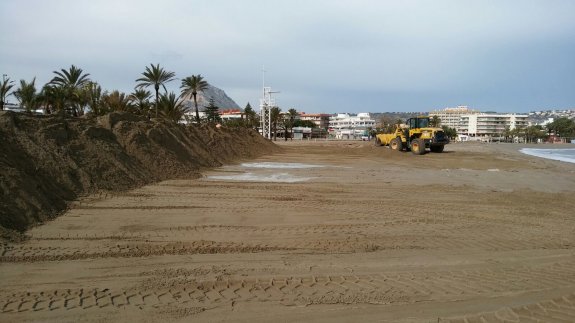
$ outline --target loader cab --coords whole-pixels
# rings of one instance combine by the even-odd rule
[[[410,129],[422,128],[426,128],[429,127],[429,117],[415,117],[413,118],[409,118],[407,121],[407,123]]]

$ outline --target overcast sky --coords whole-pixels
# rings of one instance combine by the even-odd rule
[[[52,79],[54,70],[67,69],[73,64],[81,68],[105,89],[131,92],[146,66],[158,63],[181,78],[200,73],[210,83],[222,89],[243,108],[248,101],[259,110],[262,87],[262,67],[265,66],[265,84],[281,92],[274,96],[282,111],[291,108],[310,113],[411,111],[423,111],[466,104],[475,109],[503,112],[526,112],[538,109],[575,108],[575,0],[514,1],[510,0],[349,1],[249,0],[236,1],[136,0],[0,0],[0,72],[15,80],[37,78],[38,87]],[[167,88],[179,94],[179,80],[171,83]]]

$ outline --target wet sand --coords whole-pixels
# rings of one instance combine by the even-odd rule
[[[29,232],[30,239],[24,243],[4,245],[0,251],[0,322],[124,321],[129,322],[187,321],[226,322],[280,321],[341,322],[379,321],[400,322],[472,322],[575,321],[575,165],[519,154],[520,145],[467,143],[447,145],[445,153],[419,156],[396,152],[364,142],[278,142],[284,152],[247,162],[206,171],[200,179],[165,181],[121,194],[93,196],[74,203],[74,207],[64,215]]]

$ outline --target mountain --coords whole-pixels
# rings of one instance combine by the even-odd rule
[[[198,92],[197,97],[198,107],[199,111],[203,111],[205,107],[209,105],[210,99],[213,99],[216,106],[219,107],[220,111],[224,110],[235,109],[240,109],[239,105],[235,102],[222,90],[212,85],[208,85],[207,89],[201,92]],[[188,103],[193,110],[194,104],[193,99],[190,95],[183,100],[188,100]]]

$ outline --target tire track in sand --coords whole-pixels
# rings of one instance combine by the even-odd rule
[[[58,289],[34,292],[0,293],[0,310],[3,314],[31,311],[45,311],[134,306],[139,308],[178,304],[206,310],[239,302],[274,302],[285,306],[319,304],[388,304],[395,303],[408,304],[425,301],[459,301],[488,295],[492,297],[529,292],[546,291],[551,289],[575,285],[575,260],[535,268],[523,267],[519,269],[499,270],[468,270],[433,272],[403,272],[368,275],[352,275],[346,274],[310,276],[279,276],[264,278],[235,278],[231,276],[214,280],[196,280],[185,276],[172,275],[168,277],[153,274],[139,286],[126,289],[100,288]],[[545,317],[552,318],[558,316],[571,320],[575,319],[575,293],[565,297],[528,306],[502,310],[521,318],[535,318],[545,321]],[[497,317],[499,312],[478,314],[467,318],[453,318],[453,322],[474,322],[486,318]],[[538,285],[530,283],[542,277],[548,278]]]

